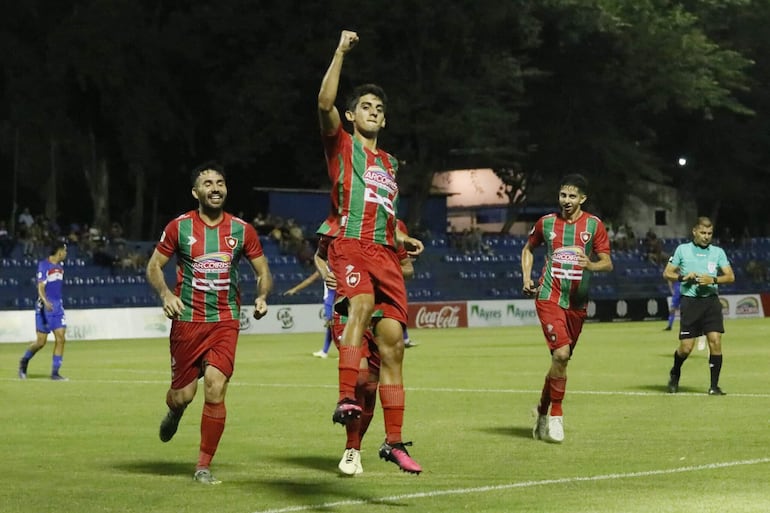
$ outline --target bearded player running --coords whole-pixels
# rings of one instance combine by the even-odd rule
[[[241,257],[247,258],[259,278],[254,317],[260,320],[267,312],[266,298],[272,287],[272,277],[256,231],[252,225],[224,211],[223,207],[227,194],[224,169],[216,163],[206,163],[192,171],[192,196],[200,202],[198,209],[182,214],[167,225],[147,265],[147,279],[162,300],[164,315],[173,320],[170,335],[172,382],[166,396],[168,411],[161,424],[159,434],[161,441],[168,442],[174,435],[185,409],[195,396],[199,378],[203,377],[205,400],[201,417],[199,458],[193,480],[206,485],[215,485],[221,482],[212,475],[209,468],[224,430],[226,417],[225,397],[229,381],[233,373],[240,318],[240,297],[238,263]],[[177,282],[174,293],[167,287],[162,269],[173,255],[177,260]]]

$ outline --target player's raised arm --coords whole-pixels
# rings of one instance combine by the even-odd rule
[[[327,135],[334,134],[337,130],[341,122],[340,116],[335,104],[338,91],[340,75],[345,54],[353,48],[358,41],[358,36],[354,31],[343,30],[337,47],[335,51],[331,62],[322,81],[318,97],[318,104],[319,120],[322,134]]]

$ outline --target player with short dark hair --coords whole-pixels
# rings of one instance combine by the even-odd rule
[[[66,319],[63,304],[63,290],[64,272],[63,263],[67,255],[67,246],[64,242],[58,241],[52,246],[48,258],[39,261],[36,276],[38,297],[35,314],[36,326],[36,340],[30,344],[19,362],[18,377],[26,380],[29,361],[33,358],[36,353],[46,345],[49,332],[53,332],[55,341],[52,359],[51,379],[57,381],[67,381],[59,372],[63,362],[63,355],[65,343]]]
[[[329,265],[337,280],[337,294],[349,304],[348,317],[340,345],[339,374],[339,400],[332,419],[343,424],[360,416],[362,409],[356,399],[355,390],[358,379],[364,333],[369,329],[375,308],[383,310],[383,317],[376,321],[376,340],[382,361],[379,394],[385,417],[386,439],[379,451],[380,457],[394,463],[406,472],[419,473],[423,470],[409,455],[402,438],[405,397],[402,371],[404,347],[403,328],[407,322],[407,295],[396,249],[399,244],[405,244],[414,256],[425,249],[420,241],[399,233],[396,226],[396,214],[398,203],[397,160],[377,146],[378,134],[385,125],[386,100],[383,93],[370,88],[357,90],[355,101],[348,103],[344,116],[353,126],[353,135],[343,130],[340,114],[335,105],[344,56],[359,42],[358,34],[346,30],[341,33],[339,42],[322,82],[318,97],[318,111],[329,176],[332,182],[331,205],[341,230],[328,247]]]
[[[582,210],[582,205],[587,199],[587,181],[581,174],[569,174],[562,179],[559,186],[559,199],[560,212],[543,216],[535,224],[522,251],[521,264],[524,294],[535,296],[536,311],[551,355],[551,364],[547,374],[537,409],[537,421],[533,431],[534,438],[560,444],[564,439],[563,415],[562,402],[565,394],[567,378],[567,366],[578,340],[586,315],[590,275],[595,272],[610,272],[613,268],[609,238],[602,220]],[[533,249],[544,244],[546,248],[545,262],[538,286],[532,280],[532,269],[534,260]]]
[[[174,436],[186,407],[195,397],[199,378],[203,377],[205,399],[201,420],[200,453],[193,479],[199,483],[211,485],[221,483],[211,473],[209,468],[224,430],[226,417],[225,397],[229,381],[233,373],[239,329],[241,304],[239,282],[238,262],[243,256],[249,261],[258,278],[258,288],[253,317],[260,319],[267,313],[266,299],[272,287],[272,277],[256,231],[252,225],[224,211],[227,190],[224,169],[216,163],[207,163],[193,170],[192,196],[198,201],[198,209],[187,212],[168,223],[147,265],[147,279],[162,301],[164,314],[171,319],[170,344],[172,382],[166,396],[168,411],[160,426],[160,440],[167,443]],[[173,255],[177,261],[177,282],[173,293],[167,285],[162,270]]]

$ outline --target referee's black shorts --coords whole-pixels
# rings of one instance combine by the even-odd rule
[[[681,296],[680,312],[681,314],[679,340],[694,338],[712,332],[724,333],[724,328],[722,306],[718,296],[712,295],[707,297],[697,297]]]

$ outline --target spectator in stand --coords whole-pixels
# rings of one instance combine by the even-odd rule
[[[667,256],[664,252],[662,242],[650,227],[645,237],[646,258],[649,262],[655,265],[662,265],[667,260]]]
[[[16,242],[9,232],[5,220],[0,220],[0,254],[4,259],[10,256],[15,246]]]
[[[629,241],[628,236],[625,225],[621,224],[618,228],[617,232],[614,234],[613,245],[616,250],[623,251],[629,249]]]
[[[117,222],[112,222],[110,228],[109,237],[109,241],[114,244],[118,244],[125,241],[123,228],[121,224]]]
[[[254,226],[257,231],[259,235],[268,235],[271,230],[267,218],[264,213],[258,212],[252,221],[252,225]]]
[[[80,236],[81,230],[80,226],[76,223],[71,223],[69,232],[67,236],[67,240],[68,244],[79,244],[80,240]]]
[[[768,281],[768,268],[767,263],[756,259],[751,259],[745,266],[746,271],[754,283],[760,284]]]
[[[35,219],[30,212],[29,208],[25,207],[22,212],[19,216],[17,222],[18,222],[17,227],[20,232],[26,231],[30,229],[33,224],[35,223]]]
[[[25,257],[32,258],[38,258],[38,250],[43,240],[43,230],[39,223],[33,221],[33,223],[23,232],[21,241],[23,246],[23,252]]]

